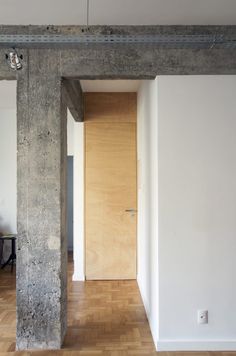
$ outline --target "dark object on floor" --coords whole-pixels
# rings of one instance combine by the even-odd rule
[[[16,235],[2,235],[4,236],[0,236],[0,242],[2,242],[2,245],[5,240],[10,240],[11,242],[11,253],[7,261],[3,264],[1,268],[4,269],[7,265],[11,263],[11,272],[13,272],[14,264],[14,263],[16,259],[16,250],[15,245],[16,239]]]

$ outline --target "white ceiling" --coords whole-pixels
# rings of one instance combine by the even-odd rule
[[[157,24],[162,25],[173,25],[177,24],[184,25],[231,25],[236,24],[236,0],[89,0],[89,25],[153,25]],[[87,19],[87,0],[0,0],[0,24],[33,24],[38,25],[42,24],[67,25],[86,25]]]
[[[84,92],[136,92],[141,82],[137,80],[93,80],[86,80],[81,81],[82,88]],[[0,81],[0,109],[16,109],[16,81]]]
[[[82,80],[81,83],[82,88],[84,92],[137,92],[138,88],[140,84],[140,81],[136,80]]]

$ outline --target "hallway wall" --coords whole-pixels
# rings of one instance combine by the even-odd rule
[[[148,81],[143,81],[139,89],[138,96],[137,125],[138,166],[138,231],[137,235],[138,243],[138,259],[137,257],[138,270],[137,279],[149,322],[155,345],[158,338],[158,328],[159,324],[158,317],[159,316],[158,309],[158,208],[157,204],[158,198],[158,169],[157,133],[157,80]]]
[[[236,233],[236,138],[236,76],[165,76],[158,78],[158,176],[159,233],[159,339],[158,346],[160,350],[212,349],[236,349],[236,308],[235,304],[236,296],[235,269]],[[200,309],[209,310],[209,323],[205,325],[198,325],[196,312]]]
[[[236,249],[235,233],[236,229],[235,209],[236,193],[236,142],[235,138],[236,128],[236,96],[235,92],[236,76],[162,76],[153,81],[147,81],[141,84],[138,99],[138,174],[139,178],[138,217],[138,281],[155,343],[159,351],[164,350],[236,350],[235,328],[236,310],[235,306],[236,290],[234,274],[236,267],[235,253]],[[197,321],[197,311],[205,308],[209,313],[209,324],[199,325]]]
[[[84,122],[75,122],[68,109],[68,120],[67,124],[68,142],[68,156],[73,156],[73,248],[74,270],[73,277],[72,277],[74,281],[83,281],[85,277],[84,268]]]

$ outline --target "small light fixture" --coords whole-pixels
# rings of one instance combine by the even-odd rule
[[[22,66],[21,59],[23,59],[23,57],[21,54],[19,57],[15,49],[11,49],[13,50],[8,53],[10,54],[6,54],[6,58],[9,64],[10,68],[14,70],[18,70],[22,69]]]

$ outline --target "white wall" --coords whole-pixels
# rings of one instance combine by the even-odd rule
[[[16,167],[16,81],[5,81],[0,81],[0,231],[11,233],[16,233],[16,207],[17,203],[16,190],[16,174],[17,176]]]
[[[235,280],[236,262],[236,121],[236,76],[166,76],[158,78],[158,116],[159,226],[159,336],[158,350],[185,349],[236,349],[236,284]],[[197,325],[197,309],[207,309],[209,313],[209,325]]]
[[[84,122],[75,122],[68,109],[67,116],[68,119],[67,124],[67,154],[73,157],[73,222],[73,250],[74,270],[73,277],[72,277],[74,281],[82,281],[85,279],[84,264]]]
[[[0,83],[0,231],[7,233],[17,233],[16,213],[17,209],[16,184],[17,180],[16,179],[17,172],[16,171],[16,81],[10,81],[2,80]],[[10,241],[5,241],[4,246],[4,251],[3,255],[4,259],[8,259],[11,249],[11,245]]]
[[[17,202],[16,195],[16,149],[16,109],[4,109],[0,108],[0,177],[0,231],[7,233],[16,233],[16,206]]]
[[[143,82],[138,93],[138,187],[138,282],[148,317],[154,341],[159,351],[178,350],[236,350],[236,285],[235,280],[236,260],[235,256],[236,248],[236,138],[236,76],[163,76],[154,81]],[[206,325],[198,325],[196,312],[200,309],[208,309],[210,322]]]
[[[0,231],[4,233],[17,233],[17,227],[16,215],[17,209],[17,189],[16,154],[17,154],[16,147],[16,109],[7,107],[7,102],[0,99]],[[4,244],[3,257],[5,261],[9,257],[11,249],[11,245],[10,241],[5,241]],[[14,95],[16,99],[15,83],[11,83],[12,89],[12,96]]]
[[[157,203],[158,197],[158,173],[157,168],[158,164],[157,139],[157,80],[153,81],[143,81],[139,89],[138,94],[137,126],[138,138],[138,211],[138,274],[137,279],[149,322],[155,345],[158,338],[158,282],[158,207]]]
[[[73,281],[82,281],[85,279],[84,262],[84,197],[84,123],[78,122],[74,123],[74,240],[73,244],[74,258],[74,268]]]

